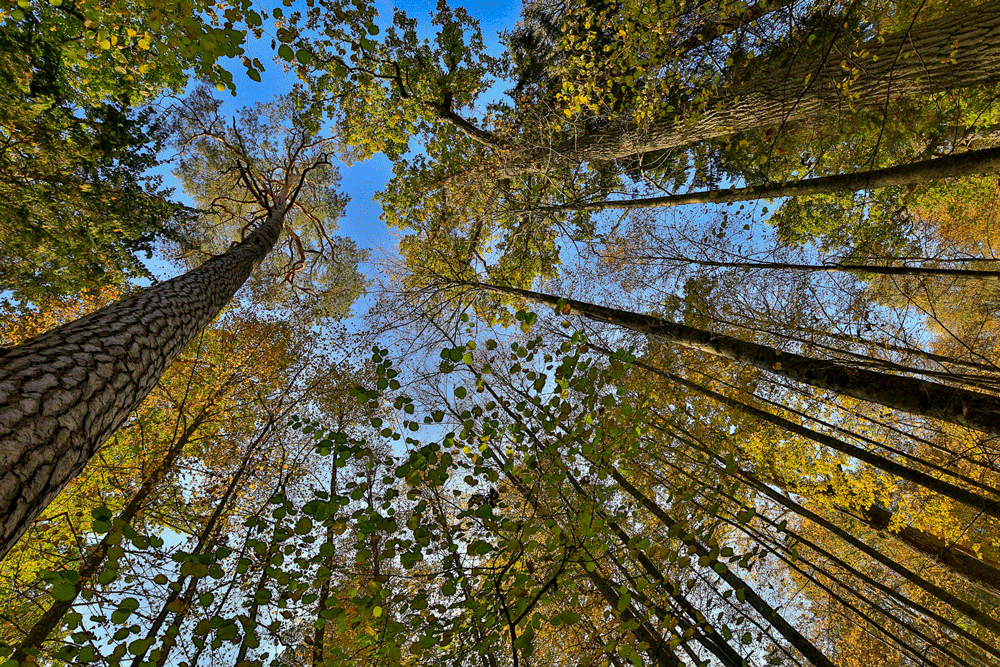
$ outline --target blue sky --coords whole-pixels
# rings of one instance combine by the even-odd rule
[[[394,237],[379,218],[381,208],[373,199],[374,194],[383,188],[391,176],[391,163],[380,155],[370,160],[349,166],[340,165],[343,182],[342,188],[351,198],[346,215],[340,222],[340,234],[351,237],[362,248],[392,252]],[[237,92],[235,98],[227,93],[218,93],[224,101],[223,111],[231,115],[240,107],[248,106],[258,101],[267,101],[289,90],[296,80],[294,73],[284,72],[281,65],[274,62],[269,37],[250,45],[249,51],[267,66],[260,83],[254,82],[245,76],[243,67],[235,61],[228,68],[233,74]],[[490,54],[499,55],[503,49],[499,33],[514,27],[520,16],[520,2],[509,0],[491,2],[477,1],[451,2],[451,6],[462,6],[475,18],[480,21],[484,41]],[[400,7],[418,21],[426,36],[431,37],[431,14],[436,5],[436,0],[408,0],[397,3],[380,0],[375,3],[379,13],[379,23],[383,28],[391,23],[394,7]],[[167,184],[176,188],[175,197],[186,200],[178,185],[171,175],[165,174]],[[281,3],[275,2],[258,3],[257,9],[262,12]],[[505,85],[494,86],[494,94],[500,94]],[[160,278],[166,277],[158,266],[154,269]]]

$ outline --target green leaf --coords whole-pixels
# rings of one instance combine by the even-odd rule
[[[235,638],[238,633],[238,628],[235,623],[230,622],[229,624],[225,625],[219,629],[217,635],[218,639],[225,641]]]
[[[278,50],[278,55],[284,60],[290,62],[295,58],[294,53],[291,48],[291,47],[286,44],[282,44]]]
[[[69,601],[75,598],[77,593],[73,585],[65,581],[54,585],[50,591],[50,595],[56,600],[61,601]]]
[[[130,643],[128,649],[131,654],[136,655],[141,655],[147,650],[152,640],[147,638],[141,638],[143,639],[138,639]]]
[[[300,64],[305,65],[312,61],[312,56],[311,52],[305,49],[300,49],[296,51],[295,56],[296,59]]]

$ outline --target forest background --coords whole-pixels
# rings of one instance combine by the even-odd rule
[[[993,665],[1000,657],[1000,595],[996,261],[1000,2],[529,2],[521,7],[397,6],[314,0],[263,7],[249,2],[20,0],[0,6],[0,189],[0,285],[5,291],[0,378],[0,664],[260,665],[419,664],[532,665]],[[179,204],[163,187],[166,170],[187,197]]]

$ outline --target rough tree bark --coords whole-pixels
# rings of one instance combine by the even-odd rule
[[[888,99],[927,95],[959,88],[993,83],[1000,80],[1000,1],[995,0],[979,6],[958,10],[842,52],[823,53],[817,60],[796,63],[776,71],[746,74],[743,81],[730,87],[708,107],[696,113],[668,117],[648,125],[618,124],[581,136],[563,144],[512,156],[512,160],[498,171],[503,178],[595,161],[609,161],[684,146],[693,142],[801,121],[830,111],[880,103]]]
[[[11,348],[0,357],[0,557],[4,556],[36,517],[141,402],[180,353],[221,310],[275,244],[282,229],[285,207],[276,205],[263,223],[238,245],[189,272]]]
[[[147,499],[173,468],[175,463],[191,438],[209,415],[209,406],[206,407],[171,445],[162,460],[143,481],[139,488],[116,519],[116,529],[106,534],[102,540],[89,551],[78,570],[80,578],[73,586],[74,595],[66,600],[54,600],[49,608],[41,615],[27,632],[15,651],[14,658],[21,659],[35,652],[62,621],[63,617],[71,610],[81,591],[104,566],[109,549],[115,542],[115,535],[120,539],[119,524],[130,524],[143,507]]]

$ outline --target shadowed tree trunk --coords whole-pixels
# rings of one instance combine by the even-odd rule
[[[745,581],[727,567],[722,571],[718,571],[720,578],[735,591],[742,591],[746,603],[751,607],[816,667],[835,667],[834,663],[816,646],[795,629],[787,620]],[[649,498],[626,479],[616,467],[608,467],[608,471],[617,484],[629,495],[652,514],[668,529],[680,525],[655,502]],[[681,539],[685,544],[694,549],[695,554],[699,556],[710,556],[711,552],[705,545],[690,536],[685,536],[682,530]]]
[[[98,448],[123,422],[153,388],[164,371],[205,326],[211,322],[275,244],[283,226],[285,207],[273,207],[265,221],[238,245],[189,272],[7,350],[0,359],[0,557],[4,556],[36,517],[81,470]]]
[[[843,272],[867,274],[921,277],[933,276],[959,278],[1000,278],[1000,269],[967,269],[940,267],[857,264],[849,262],[838,262],[827,264],[814,264],[778,262],[730,261],[703,259],[697,259],[679,256],[634,253],[615,257],[619,260],[653,260],[661,262],[720,268],[734,268],[748,270],[763,270],[794,271],[810,273],[830,273]],[[984,259],[983,263],[996,261]],[[940,260],[943,264],[949,260]]]
[[[650,315],[644,315],[528,290],[469,282],[455,281],[460,285],[479,290],[519,297],[560,308],[564,314],[574,313],[593,320],[612,324],[712,355],[746,363],[766,372],[798,382],[878,404],[912,414],[945,421],[993,435],[1000,435],[1000,398],[993,396],[910,377],[877,372],[843,365],[833,360],[813,358],[669,321]],[[995,504],[986,511],[998,517],[998,508]]]
[[[696,204],[711,204],[847,192],[932,182],[940,179],[989,174],[1000,172],[1000,148],[989,148],[875,170],[823,176],[787,182],[766,183],[762,185],[695,192],[654,197],[569,203],[557,205],[532,207],[529,211],[538,212],[586,211],[591,212],[613,209],[623,210],[657,208]]]
[[[719,576],[734,590],[742,591],[746,603],[752,608],[791,645],[797,649],[816,667],[836,667],[819,648],[814,645],[784,618],[745,581],[726,567],[725,572],[718,572]],[[622,475],[618,469],[612,466],[606,469],[622,489],[653,514],[668,530],[679,525],[654,502],[645,496]],[[529,488],[513,473],[508,465],[503,465],[504,475],[529,503],[537,506],[539,501],[533,490]],[[617,608],[619,598],[613,586],[608,596],[608,589],[602,587],[599,574],[595,579],[596,570],[592,573],[583,567],[584,573],[588,576],[612,607]],[[709,549],[692,536],[685,536],[682,531],[680,539],[700,557],[709,555]],[[564,465],[562,470],[578,493],[583,492],[580,483]],[[677,659],[673,653],[666,656],[651,652],[649,657],[661,663],[665,660]],[[516,420],[515,412],[498,400],[503,411]],[[485,384],[494,399],[499,399],[498,394]],[[540,444],[536,436],[528,429],[528,436]],[[601,469],[593,460],[584,457],[592,465]],[[630,621],[630,616],[623,613],[622,618]]]
[[[976,7],[964,8],[840,52],[821,53],[818,58],[770,71],[749,72],[707,108],[688,115],[672,116],[644,126],[621,124],[578,137],[563,144],[515,156],[509,164],[498,170],[501,177],[574,166],[590,161],[609,161],[684,146],[698,141],[805,120],[839,108],[849,112],[855,107],[882,103],[889,99],[933,94],[958,88],[988,84],[1000,81],[1000,51],[995,47],[1000,36],[1000,2],[994,1]]]
[[[646,645],[645,651],[651,660],[660,667],[680,667],[684,665],[672,650],[670,644],[648,621],[644,621],[642,617],[629,605],[622,610],[620,604],[620,596],[616,585],[598,573],[596,569],[592,572],[588,570],[581,563],[580,568],[611,608],[620,610],[618,613],[623,621],[633,623],[635,627],[632,631],[638,640]]]

